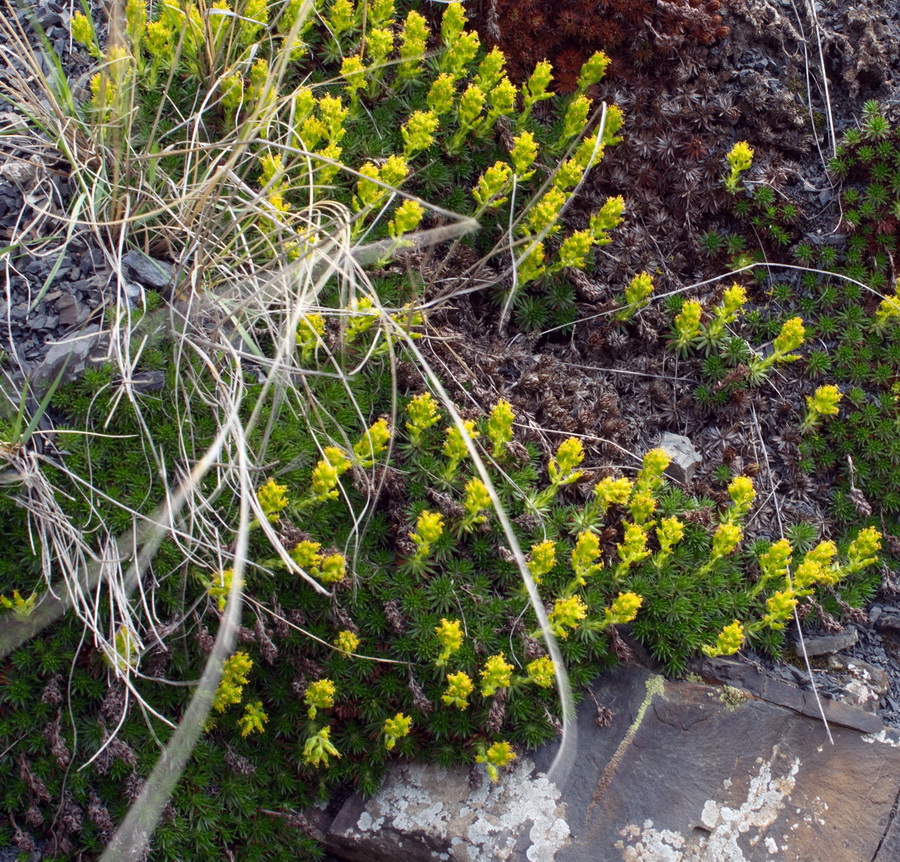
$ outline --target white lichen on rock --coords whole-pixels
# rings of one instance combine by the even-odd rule
[[[355,827],[361,832],[388,830],[405,835],[420,835],[431,847],[447,847],[446,853],[436,850],[432,853],[434,860],[448,859],[454,862],[502,862],[513,857],[515,848],[523,846],[521,835],[527,835],[526,859],[530,862],[554,862],[560,849],[569,842],[570,829],[565,819],[559,789],[541,773],[533,776],[534,764],[521,756],[496,785],[485,781],[476,789],[470,789],[467,771],[443,769],[412,764],[395,769],[380,791],[367,804]]]
[[[708,833],[698,840],[689,841],[683,834],[670,830],[657,830],[651,821],[645,821],[642,827],[631,825],[619,831],[621,839],[616,845],[620,851],[623,862],[748,862],[737,839],[743,835],[749,844],[756,844],[778,817],[795,786],[800,760],[795,758],[787,773],[780,777],[773,776],[772,766],[777,756],[777,750],[768,761],[763,762],[757,774],[750,782],[746,799],[736,809],[708,799],[699,815],[699,821]],[[770,854],[775,841],[767,836],[764,843]]]

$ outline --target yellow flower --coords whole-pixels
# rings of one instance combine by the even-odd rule
[[[446,664],[448,659],[461,648],[463,641],[463,634],[460,620],[447,621],[449,620],[442,618],[439,625],[434,629],[442,649],[441,653],[436,661],[436,665],[440,667]]]
[[[441,698],[445,705],[451,706],[452,705],[462,710],[468,707],[468,697],[474,689],[474,685],[470,677],[464,672],[461,671],[454,674],[447,674],[448,687]]]
[[[257,498],[265,516],[270,521],[277,521],[279,517],[279,513],[288,505],[287,490],[287,486],[276,483],[273,478],[269,478],[265,485],[261,486],[257,491]]]
[[[712,657],[723,655],[731,655],[737,652],[743,644],[744,636],[744,627],[740,621],[736,620],[731,624],[723,627],[717,638],[715,646],[703,646],[702,650],[705,655]]]
[[[412,718],[399,712],[392,718],[386,719],[383,726],[383,731],[385,735],[385,745],[388,750],[394,749],[397,739],[407,736],[410,732],[412,724]]]
[[[240,702],[244,686],[248,683],[248,675],[254,663],[245,652],[238,651],[225,660],[221,678],[211,706],[216,711],[221,713],[230,705]]]
[[[609,609],[605,609],[605,621],[607,625],[616,625],[625,624],[632,621],[636,616],[643,601],[642,597],[632,592],[620,593]]]
[[[269,716],[263,711],[261,701],[246,704],[244,714],[238,721],[238,725],[241,731],[241,736],[246,737],[255,732],[263,733]]]
[[[553,662],[549,657],[544,656],[531,661],[526,667],[528,677],[528,681],[532,682],[540,687],[549,688],[553,685],[555,676]]]
[[[561,598],[556,600],[548,618],[552,632],[557,638],[568,639],[569,629],[574,629],[587,615],[587,607],[580,596],[572,596],[567,598]]]
[[[516,759],[516,755],[507,741],[493,743],[483,754],[480,753],[476,755],[476,763],[485,763],[489,777],[492,782],[496,782],[499,778],[499,769]]]
[[[340,631],[334,641],[335,646],[342,652],[347,653],[352,653],[356,651],[361,639],[356,634],[349,630]]]
[[[480,673],[481,677],[481,693],[483,697],[492,697],[496,690],[509,687],[513,666],[505,661],[504,653],[502,652],[487,659],[484,667]]]
[[[307,688],[304,694],[304,702],[309,708],[308,713],[310,720],[315,719],[318,709],[325,709],[330,708],[334,705],[334,701],[336,694],[336,687],[333,681],[329,679],[323,679],[311,683]]]
[[[555,543],[550,539],[534,545],[531,550],[530,559],[528,563],[528,569],[537,584],[542,583],[543,576],[550,572],[556,565],[556,548]]]

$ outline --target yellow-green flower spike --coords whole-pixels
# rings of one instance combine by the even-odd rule
[[[474,689],[474,685],[470,677],[463,670],[456,673],[447,675],[448,686],[441,698],[443,703],[448,706],[455,706],[461,710],[465,710],[469,706],[468,697]]]
[[[330,740],[330,727],[323,727],[315,734],[307,738],[304,744],[302,759],[304,764],[315,767],[328,765],[330,758],[340,758],[341,756],[337,749]]]
[[[324,343],[325,330],[325,318],[321,315],[315,312],[314,314],[304,315],[300,318],[295,336],[296,343],[301,353],[301,358],[304,363],[308,363],[313,357],[317,348]]]
[[[744,476],[737,476],[732,480],[727,489],[732,505],[727,515],[730,521],[738,521],[748,513],[756,497],[756,492],[751,478]]]
[[[587,607],[583,599],[578,595],[565,598],[560,598],[556,600],[548,618],[551,630],[556,637],[564,640],[568,638],[570,630],[577,628],[581,620],[585,619],[587,615]]]
[[[602,51],[597,51],[584,63],[581,69],[577,84],[577,92],[581,94],[587,91],[588,88],[602,80],[611,61],[609,57]]]
[[[444,73],[437,76],[432,83],[426,99],[427,106],[431,112],[437,116],[444,115],[452,109],[455,98],[455,79],[448,74]]]
[[[802,432],[810,430],[818,425],[823,417],[837,415],[840,411],[839,405],[842,398],[842,394],[836,385],[824,385],[817,388],[813,395],[806,398],[807,410],[806,416],[800,426]]]
[[[869,566],[877,562],[878,552],[881,547],[882,534],[873,527],[866,527],[858,533],[857,537],[851,542],[848,551],[848,562],[844,569],[846,575]]]
[[[246,0],[243,9],[239,27],[239,40],[243,46],[249,46],[256,38],[261,29],[268,23],[268,0]]]
[[[249,673],[254,663],[245,652],[238,651],[225,660],[221,678],[211,706],[216,712],[223,713],[228,706],[239,703],[242,697],[243,688],[249,681]]]
[[[528,681],[542,688],[549,688],[553,686],[555,677],[553,662],[548,656],[543,656],[532,661],[526,665],[527,677]]]
[[[572,100],[567,107],[565,112],[559,144],[563,144],[584,132],[591,106],[590,100],[585,95],[579,95]]]
[[[340,73],[346,82],[345,89],[353,100],[358,99],[358,91],[362,89],[366,86],[365,77],[365,67],[359,54],[354,56],[346,57],[342,62]]]
[[[289,551],[289,555],[294,562],[308,574],[312,574],[318,570],[323,560],[321,553],[321,544],[310,540],[304,540],[299,542]]]
[[[407,158],[431,146],[434,140],[434,136],[439,124],[438,116],[432,112],[415,111],[409,118],[406,123],[401,129],[401,133],[404,143],[404,154]]]
[[[679,356],[684,357],[689,354],[700,332],[700,324],[703,311],[702,306],[698,301],[690,300],[683,304],[681,311],[675,316],[673,337],[671,342]]]
[[[500,460],[504,458],[507,446],[513,440],[513,424],[515,417],[511,404],[504,399],[500,399],[491,411],[487,421],[486,430],[492,446],[492,454],[496,460]]]
[[[651,492],[659,488],[663,483],[663,474],[671,462],[671,458],[662,448],[655,448],[645,453],[642,460],[642,467],[637,476],[635,486],[637,491],[643,493]]]
[[[238,725],[242,737],[246,737],[255,732],[262,733],[265,731],[265,725],[268,721],[268,715],[264,712],[261,701],[246,704],[243,716],[238,721]]]
[[[384,453],[391,438],[391,432],[386,420],[382,418],[373,424],[353,447],[353,452],[360,465],[364,468],[372,467]]]
[[[653,282],[651,276],[645,271],[634,276],[624,292],[624,299],[621,309],[614,315],[614,319],[620,321],[630,320],[637,311],[649,304],[649,298],[653,291]]]
[[[443,447],[443,452],[448,459],[448,464],[444,472],[446,477],[450,479],[454,476],[460,462],[469,455],[462,432],[454,425],[446,429],[446,437]],[[474,439],[481,435],[476,428],[475,420],[463,420],[463,426],[468,437]]]
[[[338,650],[344,653],[355,653],[360,643],[360,639],[358,635],[349,630],[342,630],[336,637],[334,643]]]
[[[546,258],[543,240],[530,244],[526,253],[517,262],[517,279],[520,287],[541,277],[546,270]]]
[[[319,571],[317,574],[318,578],[324,583],[337,583],[343,581],[346,575],[346,558],[341,553],[334,553],[323,558]]]
[[[441,27],[441,38],[444,46],[448,48],[452,46],[462,33],[468,20],[462,3],[457,0],[453,2],[448,3],[442,16]]]
[[[607,236],[608,231],[615,229],[620,223],[624,217],[625,205],[624,198],[620,196],[608,198],[602,208],[589,219],[589,230],[594,237],[596,245],[601,246],[611,242],[611,238]]]
[[[416,200],[405,200],[398,207],[388,225],[388,234],[395,240],[416,230],[420,225],[425,213],[425,208]]]
[[[229,568],[220,571],[210,580],[207,591],[208,595],[215,600],[219,611],[224,611],[227,601],[232,589],[234,573],[233,569]]]
[[[543,577],[551,571],[556,566],[556,548],[555,543],[551,540],[546,540],[532,546],[530,556],[528,563],[528,569],[534,580],[538,584],[542,583]]]
[[[355,13],[352,0],[334,0],[328,12],[327,19],[330,28],[334,35],[339,37],[354,26],[355,18]]]
[[[515,111],[515,105],[518,91],[508,78],[504,77],[488,93],[488,101],[490,105],[490,110],[485,121],[485,127],[481,129],[484,134],[496,121],[499,117],[512,115]]]
[[[512,174],[512,170],[509,165],[501,161],[497,161],[494,165],[488,168],[481,176],[472,193],[474,199],[483,209],[500,207],[507,199],[504,193],[508,190]]]
[[[767,611],[762,620],[762,624],[776,630],[783,629],[786,621],[791,617],[798,600],[791,588],[774,593],[767,601],[766,606]]]
[[[384,28],[373,28],[367,35],[366,47],[370,68],[378,67],[383,64],[392,51],[394,46],[394,36],[391,30]]]
[[[540,101],[551,98],[553,94],[548,89],[552,79],[552,67],[548,61],[540,61],[523,87],[523,109],[520,115],[520,122],[524,122],[528,117],[534,105]]]
[[[643,598],[632,592],[620,593],[610,607],[604,610],[605,619],[604,620],[605,625],[623,625],[634,620],[643,602]]]
[[[873,321],[873,328],[878,332],[884,331],[889,325],[897,320],[900,315],[900,297],[895,288],[895,292],[893,296],[886,296],[881,302],[876,310]]]
[[[368,6],[368,22],[373,27],[380,28],[391,23],[395,12],[394,5],[394,0],[371,0]]]
[[[415,532],[408,534],[417,546],[418,550],[417,554],[427,555],[432,545],[440,539],[444,531],[443,516],[439,513],[424,511],[418,516]]]
[[[738,525],[729,523],[724,523],[719,525],[714,534],[711,555],[711,561],[719,559],[731,553],[737,546],[744,534]]]
[[[487,659],[483,668],[480,673],[481,679],[481,693],[483,697],[491,697],[499,689],[506,689],[510,684],[513,666],[506,661],[502,652]]]
[[[267,519],[275,523],[279,518],[279,513],[288,505],[287,486],[278,484],[273,478],[269,478],[267,482],[257,490],[257,499]]]
[[[717,638],[715,646],[704,645],[702,648],[703,653],[709,657],[713,657],[725,655],[733,655],[739,651],[743,644],[744,638],[744,627],[740,621],[736,620],[731,624],[723,627]]]
[[[496,783],[499,779],[499,769],[516,759],[516,755],[507,741],[493,743],[483,754],[480,753],[476,755],[476,763],[485,763],[488,775],[492,783]]]
[[[470,531],[475,525],[487,522],[487,515],[482,513],[493,504],[487,487],[480,478],[472,478],[465,484],[463,506],[466,513],[459,526],[460,531]]]
[[[561,190],[557,188],[550,188],[529,211],[526,221],[530,232],[535,234],[550,235],[556,233],[559,229],[557,222],[561,211],[567,200],[567,195]]]
[[[444,666],[452,655],[456,653],[462,646],[463,640],[462,624],[459,620],[449,620],[442,618],[439,625],[434,629],[442,651],[435,662],[438,667]]]
[[[304,694],[304,702],[308,708],[308,714],[310,719],[315,719],[319,709],[327,709],[333,707],[336,694],[336,687],[333,681],[329,679],[323,679],[311,683],[307,688]]]
[[[399,712],[392,718],[386,719],[383,726],[383,732],[385,736],[385,746],[388,750],[392,750],[396,745],[398,739],[408,736],[411,730],[412,724],[412,718]]]
[[[401,61],[398,67],[398,76],[400,80],[411,80],[418,76],[421,66],[421,60],[426,47],[429,31],[426,20],[419,12],[411,10],[406,17],[401,35],[399,53]]]
[[[485,93],[489,92],[505,75],[505,56],[500,48],[495,46],[485,56],[479,64],[474,83]]]
[[[738,191],[738,182],[740,175],[751,167],[754,154],[754,151],[746,141],[742,141],[735,144],[729,153],[727,157],[730,168],[729,174],[725,178],[725,187],[728,192],[734,194]]]
[[[410,442],[418,448],[422,442],[422,434],[439,421],[440,417],[437,402],[428,391],[412,397],[406,409],[409,418],[405,425],[410,437]]]
[[[614,576],[615,580],[620,580],[630,567],[649,557],[650,552],[647,548],[647,533],[645,528],[639,524],[626,523],[624,527],[624,541],[617,545],[617,553],[620,561],[616,568]]]
[[[520,181],[524,181],[530,178],[535,172],[531,169],[538,155],[538,146],[531,132],[525,131],[513,138],[513,144],[510,155],[514,170]]]
[[[559,252],[559,262],[560,268],[584,269],[587,263],[587,259],[593,246],[593,238],[588,230],[574,232],[563,240]]]
[[[588,531],[583,531],[578,534],[574,548],[571,554],[571,562],[575,577],[575,587],[581,588],[587,585],[587,579],[603,569],[603,562],[597,562],[600,555],[600,544],[597,535]]]
[[[548,470],[551,481],[559,479],[565,479],[570,482],[576,480],[571,478],[577,467],[582,463],[584,456],[584,448],[580,439],[571,436],[561,443],[557,450],[556,458],[550,460]],[[580,477],[580,471],[577,476]]]

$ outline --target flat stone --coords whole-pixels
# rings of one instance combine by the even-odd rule
[[[705,679],[733,685],[745,690],[762,700],[812,718],[819,718],[823,712],[828,722],[865,733],[878,733],[883,727],[883,723],[879,717],[868,710],[821,695],[817,699],[815,691],[801,689],[794,685],[782,682],[754,667],[740,662],[719,658],[703,660],[696,665]]]
[[[471,771],[400,764],[390,767],[384,787],[368,801],[354,795],[344,805],[325,836],[327,850],[339,858],[361,862],[445,860],[449,862],[641,862],[873,862],[891,831],[893,806],[900,790],[900,745],[883,733],[870,737],[840,726],[831,726],[832,746],[821,721],[764,701],[703,684],[667,681],[640,667],[623,667],[604,675],[592,688],[598,701],[613,712],[611,726],[598,728],[592,699],[583,700],[566,749],[555,766],[558,744],[519,758],[494,786],[481,777],[470,784]],[[877,856],[877,862],[896,862],[896,856]]]
[[[689,438],[684,436],[665,431],[661,436],[658,444],[672,460],[665,473],[676,481],[686,483],[691,481],[698,467],[702,462],[702,457]]]
[[[36,383],[54,380],[61,370],[63,371],[63,382],[75,379],[83,372],[88,362],[100,349],[106,337],[99,332],[97,327],[87,327],[90,331],[69,339],[51,344],[41,362],[32,372],[32,380]]]
[[[845,631],[836,634],[817,636],[804,636],[802,648],[799,643],[793,644],[794,652],[802,657],[804,646],[808,656],[817,656],[835,653],[848,648],[856,644],[858,640],[858,630],[849,626]]]
[[[900,615],[892,614],[882,614],[875,620],[874,625],[877,630],[883,632],[900,633]]]
[[[65,327],[76,326],[85,320],[90,313],[90,309],[80,302],[76,297],[69,295],[64,295],[57,300],[56,307],[59,317],[59,325]]]
[[[165,262],[154,259],[135,250],[129,250],[122,258],[123,263],[130,269],[135,279],[141,283],[152,288],[165,288],[172,280],[174,271],[172,266]]]

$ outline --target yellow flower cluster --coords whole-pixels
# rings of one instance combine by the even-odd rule
[[[238,651],[225,660],[220,681],[212,702],[212,709],[220,713],[224,712],[229,705],[236,704],[241,701],[244,686],[248,683],[248,675],[254,663],[245,652]]]

